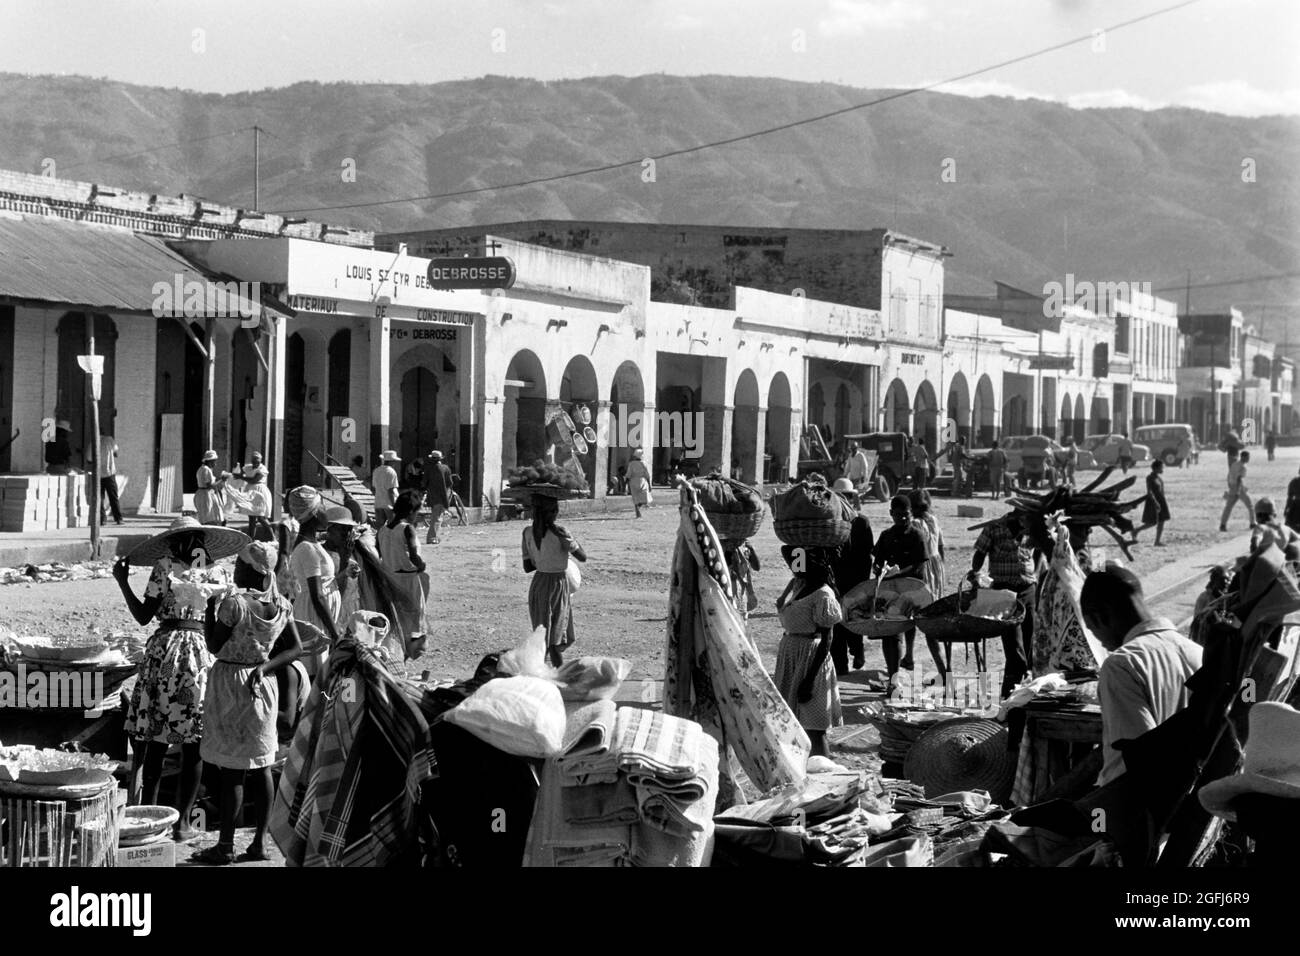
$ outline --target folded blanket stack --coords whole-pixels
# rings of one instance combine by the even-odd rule
[[[563,753],[546,764],[530,835],[526,866],[706,866],[712,844],[712,811],[717,792],[718,744],[694,722],[634,707],[616,708],[612,701],[598,701],[571,709]]]

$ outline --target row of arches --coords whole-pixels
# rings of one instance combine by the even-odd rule
[[[787,376],[782,372],[775,373],[767,389],[766,406],[762,406],[757,375],[750,369],[744,369],[738,379],[734,395],[731,443],[732,471],[740,481],[775,481],[792,473],[789,460],[792,412],[791,389]],[[760,407],[764,410],[760,422]],[[764,444],[759,447],[760,436]]]

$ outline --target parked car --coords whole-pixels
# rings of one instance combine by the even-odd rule
[[[1123,435],[1113,433],[1106,435],[1096,435],[1086,436],[1081,447],[1086,448],[1092,455],[1096,463],[1096,467],[1102,468],[1118,465],[1118,448]],[[1146,462],[1151,458],[1151,449],[1146,445],[1132,441],[1133,459],[1135,463]]]
[[[1135,429],[1135,437],[1149,447],[1152,455],[1160,459],[1169,467],[1179,466],[1187,455],[1179,456],[1179,448],[1186,438],[1188,448],[1196,449],[1196,441],[1194,431],[1189,424],[1176,423],[1144,426]]]

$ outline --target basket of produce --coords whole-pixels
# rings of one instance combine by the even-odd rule
[[[990,589],[977,589],[963,590],[959,587],[957,593],[937,600],[920,610],[915,620],[915,626],[929,638],[942,642],[974,642],[1002,635],[1008,628],[1019,624],[1024,620],[1025,609],[1013,591]]]
[[[531,466],[512,468],[506,477],[511,490],[529,496],[534,495],[558,498],[574,497],[584,495],[587,490],[585,480],[570,470],[554,463],[538,459]]]
[[[774,530],[779,540],[788,545],[807,547],[839,547],[849,538],[854,511],[845,499],[829,488],[820,476],[813,476],[772,497],[772,509]]]
[[[907,577],[863,581],[844,595],[842,602],[844,628],[871,638],[882,638],[898,635],[916,625],[915,613],[933,602],[933,594],[923,580]]]
[[[740,482],[725,478],[717,471],[705,477],[690,479],[689,483],[696,492],[699,505],[706,513],[720,541],[743,541],[752,537],[760,528],[766,514],[766,505],[757,490]]]
[[[62,751],[18,745],[11,747],[0,747],[0,783],[18,784],[29,787],[96,792],[114,784],[113,772],[119,764],[105,755]]]

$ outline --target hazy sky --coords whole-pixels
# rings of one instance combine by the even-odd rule
[[[757,75],[842,83],[865,88],[917,86],[958,75],[1174,4],[1173,0],[523,0],[53,0],[0,0],[0,71],[100,76],[141,84],[219,92],[278,87],[305,80],[427,83],[492,74],[550,79],[595,75],[652,73]],[[1300,3],[1295,0],[1202,0],[1194,5],[1107,35],[1100,51],[1090,42],[943,88],[956,93],[1042,96],[1081,106],[1181,104],[1235,114],[1300,113]]]

